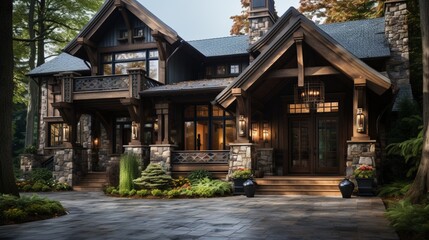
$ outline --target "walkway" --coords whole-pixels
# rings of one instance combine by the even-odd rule
[[[308,239],[399,239],[384,217],[384,208],[381,200],[375,197],[343,199],[338,197],[293,196],[258,196],[251,198],[240,196],[206,199],[181,199],[165,200],[143,199],[126,199],[106,197],[101,193],[63,192],[61,193],[47,193],[41,194],[52,199],[60,200],[70,213],[69,215],[47,220],[16,225],[0,226],[0,239],[71,239],[155,239],[159,240],[178,239],[263,239],[271,240]]]

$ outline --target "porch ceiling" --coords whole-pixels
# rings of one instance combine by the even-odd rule
[[[118,114],[120,115],[125,113],[128,114],[127,107],[123,105],[120,101],[120,99],[101,99],[97,100],[90,100],[74,101],[73,104],[76,109],[80,112],[87,113],[92,113],[97,111],[108,112],[112,113],[113,114]]]

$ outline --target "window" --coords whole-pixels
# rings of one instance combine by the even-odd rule
[[[252,3],[252,7],[253,9],[257,8],[261,8],[266,7],[265,4],[265,0],[253,0]]]
[[[338,112],[339,110],[339,103],[337,102],[325,102],[323,103],[317,103],[316,111],[317,113],[321,113]],[[288,107],[288,112],[291,114],[295,114],[310,113],[311,109],[310,104],[289,104]]]
[[[239,74],[240,72],[240,68],[238,64],[234,64],[230,66],[230,74]]]
[[[185,150],[221,150],[225,149],[228,143],[234,141],[235,131],[234,119],[230,114],[215,106],[209,105],[192,105],[185,108],[184,115],[184,140]]]
[[[148,77],[158,81],[159,74],[158,76],[158,50],[143,50],[141,51],[126,52],[116,53],[109,53],[102,56],[103,63],[102,64],[103,74],[106,75],[124,74],[128,74],[127,70],[130,68],[141,68],[146,70]]]
[[[49,126],[49,133],[48,138],[49,136],[48,144],[49,142],[49,147],[53,147],[60,146],[63,144],[63,123],[51,123],[47,126]]]
[[[219,75],[225,75],[226,73],[226,66],[224,65],[220,65],[218,66],[217,66],[216,70],[216,74]]]

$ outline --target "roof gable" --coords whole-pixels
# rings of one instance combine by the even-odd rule
[[[46,75],[55,74],[59,72],[80,72],[89,71],[89,64],[83,60],[79,58],[73,56],[66,53],[61,53],[61,54],[49,61],[31,70],[27,75],[31,76],[42,75]]]
[[[368,80],[368,87],[378,94],[381,94],[391,87],[390,80],[364,63],[348,51],[330,36],[323,31],[294,8],[290,8],[281,19],[281,23],[267,33],[265,37],[257,41],[251,48],[252,51],[260,50],[261,52],[248,68],[240,74],[234,82],[226,88],[215,98],[214,102],[227,108],[235,99],[231,92],[232,88],[240,88],[246,91],[256,82],[261,80],[262,76],[285,54],[287,50],[295,44],[293,37],[294,33],[300,31],[305,35],[304,42],[312,47],[334,67],[342,73],[352,79],[359,78],[364,78]],[[278,27],[281,25],[285,26],[282,28]]]
[[[172,44],[177,41],[181,39],[175,31],[163,22],[138,2],[135,0],[106,0],[100,9],[95,15],[81,31],[76,38],[71,41],[63,50],[73,55],[83,47],[77,40],[81,38],[86,39],[90,39],[97,31],[100,27],[104,25],[114,12],[124,8],[133,14],[140,20],[148,26],[149,28],[162,34],[169,43]]]

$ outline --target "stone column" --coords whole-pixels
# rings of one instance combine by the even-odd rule
[[[376,140],[369,140],[367,141],[347,141],[347,161],[346,176],[350,178],[353,174],[353,171],[359,166],[364,164],[376,167],[376,160],[375,162],[376,154]]]
[[[157,144],[155,145],[150,145],[150,163],[154,163],[159,164],[163,167],[166,172],[171,175],[171,152],[177,148],[177,146],[176,145],[166,144]]]
[[[60,182],[70,184],[68,185],[73,186],[75,180],[73,176],[74,164],[74,149],[70,148],[66,148],[64,149],[60,149],[54,150],[54,166],[53,177],[54,179],[59,181]]]
[[[255,144],[251,143],[233,143],[229,144],[230,148],[229,167],[228,174],[227,178],[229,179],[232,173],[236,170],[242,168],[254,170],[255,166],[256,157],[256,151]]]
[[[267,176],[271,176],[274,175],[274,171],[273,156],[274,149],[272,148],[258,148],[260,149],[256,149],[257,155],[256,165],[255,170],[259,170],[263,172],[263,174]]]

